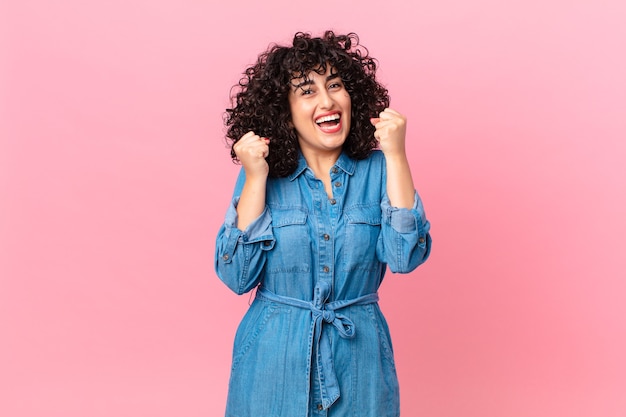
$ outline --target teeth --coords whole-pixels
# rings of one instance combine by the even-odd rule
[[[334,114],[332,115],[326,116],[316,119],[315,123],[316,122],[318,124],[335,120],[339,120],[340,119],[340,115],[338,114]]]

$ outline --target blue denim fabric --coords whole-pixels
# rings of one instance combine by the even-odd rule
[[[226,413],[226,417],[291,417],[310,416],[397,417],[399,413],[399,394],[391,341],[387,325],[378,305],[376,292],[382,281],[387,265],[392,272],[408,273],[427,259],[431,248],[430,227],[417,192],[412,210],[392,207],[386,195],[385,159],[380,151],[375,151],[368,159],[357,162],[342,154],[330,172],[334,198],[329,199],[321,181],[316,179],[301,155],[297,170],[288,178],[268,178],[265,210],[245,231],[238,230],[236,207],[245,179],[243,170],[236,183],[233,199],[217,237],[215,267],[220,279],[236,293],[241,294],[260,286],[255,299],[239,326],[235,339]]]

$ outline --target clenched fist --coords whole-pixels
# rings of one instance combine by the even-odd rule
[[[269,173],[269,167],[265,158],[269,155],[269,139],[261,137],[250,131],[241,137],[235,144],[233,148],[237,157],[241,163],[248,177],[263,176],[267,177]]]
[[[378,118],[372,118],[371,122],[376,128],[374,135],[378,141],[381,151],[387,156],[405,156],[406,117],[392,109],[387,108],[380,113]]]

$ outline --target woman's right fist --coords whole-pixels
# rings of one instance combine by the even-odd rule
[[[241,137],[240,140],[235,143],[233,148],[238,159],[241,163],[245,171],[247,176],[267,176],[269,172],[269,167],[265,159],[269,154],[269,138],[263,138],[250,131]]]

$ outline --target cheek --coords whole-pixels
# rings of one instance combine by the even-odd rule
[[[346,92],[345,95],[345,101],[344,106],[351,110],[351,99],[350,95]]]
[[[346,98],[344,106],[347,110],[350,110],[347,113],[351,120],[352,113],[351,104],[351,99],[348,93],[346,93],[345,98]]]
[[[302,122],[306,119],[306,114],[304,110],[300,107],[296,107],[292,109],[291,118],[294,124],[304,123]]]

